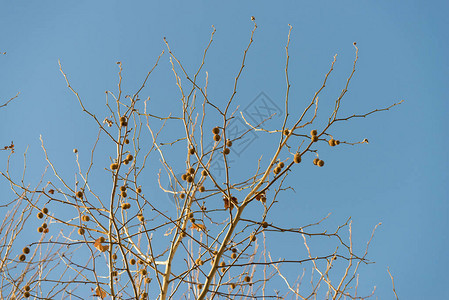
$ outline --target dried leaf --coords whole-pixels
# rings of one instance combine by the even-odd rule
[[[109,245],[102,245],[102,238],[98,238],[95,242],[94,244],[95,248],[96,248],[100,251],[103,252],[107,251],[109,247],[107,246]]]
[[[193,223],[191,227],[192,229],[196,229],[197,231],[201,231],[201,230],[205,231],[206,230],[206,226],[202,224],[199,224]]]
[[[91,288],[92,292],[94,292],[94,295],[100,297],[102,299],[104,299],[107,295],[107,293],[101,288],[97,287],[96,286],[95,291]]]

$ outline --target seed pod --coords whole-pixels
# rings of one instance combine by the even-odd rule
[[[323,160],[319,160],[317,163],[318,166],[320,167],[324,166],[324,161]]]
[[[297,152],[294,156],[294,163],[300,163],[301,161],[301,155],[298,153]]]
[[[236,283],[231,283],[230,285],[231,289],[234,289],[236,285],[234,284]]]
[[[122,116],[123,117],[120,117],[119,121],[122,122],[126,122],[127,121],[126,117]]]
[[[126,122],[127,121],[123,122],[120,123],[121,127],[125,127],[129,124]]]
[[[47,229],[47,223],[44,223],[40,226],[45,229],[46,227]]]
[[[110,169],[113,170],[119,169],[118,168],[118,164],[117,163],[113,163],[110,165]]]
[[[121,194],[122,197],[125,198],[127,197],[127,193],[124,191],[122,191]]]
[[[112,254],[112,259],[115,260],[117,259],[117,254],[115,253]]]
[[[231,251],[233,252],[237,252],[237,249],[236,248],[232,248]]]
[[[82,220],[86,222],[90,221],[90,217],[87,215],[83,215],[82,218]]]
[[[149,284],[150,282],[151,284],[151,278],[147,277],[145,280],[145,283]]]
[[[129,139],[125,139],[124,142],[125,144],[129,144]]]
[[[44,234],[49,232],[49,229],[48,228],[44,228],[43,231]]]
[[[279,162],[278,167],[282,169],[284,166],[284,162]]]
[[[204,192],[205,191],[205,187],[204,186],[200,186],[198,190],[201,192]]]
[[[75,147],[73,150],[73,154],[74,152],[75,154],[79,152],[78,151]]]
[[[182,174],[181,178],[182,180],[186,180],[187,178],[187,174]]]
[[[195,180],[194,179],[192,176],[188,175],[186,180],[187,182],[191,183]]]
[[[313,136],[313,135],[317,135],[317,130],[313,129],[315,130],[311,130],[310,134]]]
[[[189,154],[190,155],[196,154],[195,153],[195,149],[194,148],[190,148],[188,152]]]
[[[201,266],[205,263],[199,258],[196,260],[196,264],[200,266]]]
[[[318,164],[319,158],[315,158],[313,161],[313,164],[316,165]]]
[[[77,197],[81,199],[83,198],[83,192],[82,191],[78,191],[76,194]]]
[[[27,291],[23,293],[23,295],[25,298],[29,298],[31,295],[29,294],[31,293]]]
[[[318,140],[318,136],[314,135],[311,137],[311,141],[313,142],[317,142]]]
[[[122,209],[125,210],[127,209],[130,208],[130,204],[128,203],[122,203],[121,206]],[[129,204],[129,207],[128,206]]]
[[[256,237],[253,233],[250,237],[250,240],[254,242],[254,240],[255,242],[257,238]]]
[[[236,253],[232,253],[231,256],[232,259],[234,259],[238,256],[237,255]]]
[[[179,195],[181,199],[184,199],[186,195],[184,194],[186,193],[182,193]]]
[[[25,285],[24,288],[24,290],[28,292],[29,290],[30,292],[30,288],[31,289],[29,285]]]
[[[144,218],[141,214],[139,217],[138,215],[138,218],[140,222],[144,222],[145,219]]]
[[[37,218],[39,219],[42,219],[44,215],[42,212],[40,212],[37,214]]]
[[[47,214],[48,212],[48,208],[44,207],[42,210],[42,213]]]
[[[202,170],[201,175],[202,173],[202,176],[206,177],[208,174],[207,170]]]
[[[106,242],[105,241],[105,237],[103,236],[102,236],[99,238],[99,242],[102,243]]]
[[[125,159],[123,162],[125,165],[129,164],[129,161]]]
[[[224,154],[227,155],[230,153],[230,149],[229,148],[225,148],[223,151]]]
[[[283,134],[287,136],[288,134],[289,136],[289,132],[290,133],[288,129],[285,129],[283,132]]]
[[[274,170],[273,172],[277,175],[278,174],[281,172],[281,169],[278,165]]]
[[[339,140],[335,140],[335,145],[339,145],[340,143],[340,141]]]
[[[200,282],[198,285],[198,289],[201,290],[203,286]]]
[[[23,253],[25,254],[29,254],[30,253],[30,249],[28,247],[24,247],[22,250]]]
[[[229,147],[231,147],[233,143],[232,141],[228,139],[226,142],[226,146]]]
[[[218,140],[219,142],[221,138],[220,135],[216,134],[215,136],[214,134],[214,140],[218,142]]]
[[[40,234],[41,233],[44,231],[44,228],[40,227],[39,226],[37,230]]]
[[[85,230],[83,228],[79,228],[78,230],[78,234],[80,235],[84,235],[85,234]]]
[[[142,191],[141,187],[138,187],[136,190],[137,193],[141,193]]]
[[[136,260],[133,258],[131,258],[129,262],[130,262],[131,265],[135,265],[136,264]]]
[[[133,156],[130,154],[128,154],[126,158],[126,160],[131,161],[133,160]]]
[[[333,147],[337,144],[336,143],[334,139],[330,139],[328,142],[328,144],[332,147]]]
[[[21,254],[19,257],[20,262],[21,261],[25,261],[26,259],[26,255],[25,254]]]
[[[140,271],[141,275],[145,276],[146,274],[147,276],[147,270],[145,269],[141,269]]]
[[[262,226],[263,228],[267,228],[268,226],[268,224],[265,220],[263,223],[262,221]]]
[[[245,282],[250,282],[251,280],[250,276],[245,276],[244,279]]]
[[[126,191],[127,187],[126,189],[126,185],[125,187],[124,185],[120,187],[120,191]]]
[[[188,169],[188,173],[190,174],[194,174],[195,173],[195,169],[192,167]]]
[[[218,127],[214,127],[212,130],[212,133],[216,135],[219,134],[220,130]]]
[[[50,194],[54,194],[55,190],[54,192],[54,189],[51,189],[47,192]]]

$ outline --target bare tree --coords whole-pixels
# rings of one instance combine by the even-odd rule
[[[341,93],[336,99],[326,122],[316,124],[320,113],[318,99],[325,86],[337,60],[335,55],[319,88],[300,114],[289,110],[289,49],[291,25],[287,36],[285,74],[286,79],[285,114],[284,121],[272,130],[263,123],[253,124],[237,109],[233,102],[257,26],[253,17],[254,24],[230,98],[224,106],[216,105],[208,93],[208,73],[203,71],[207,53],[214,38],[214,28],[197,71],[190,75],[164,38],[180,97],[179,111],[160,116],[150,110],[149,99],[141,100],[145,88],[164,51],[159,56],[138,90],[128,96],[122,92],[122,64],[118,62],[118,92],[106,91],[106,105],[110,115],[99,117],[89,110],[60,64],[60,71],[84,112],[97,124],[98,136],[90,154],[90,164],[80,164],[78,150],[74,149],[78,169],[74,182],[61,174],[65,166],[54,165],[41,137],[42,147],[49,169],[34,187],[11,174],[9,160],[5,171],[0,173],[9,184],[16,198],[2,206],[6,213],[1,226],[0,267],[1,280],[0,297],[4,299],[28,298],[47,299],[63,298],[82,299],[88,294],[101,298],[124,299],[170,298],[223,299],[247,298],[283,299],[288,297],[298,299],[365,299],[375,294],[359,295],[357,290],[359,266],[370,263],[367,256],[374,229],[367,241],[366,250],[361,253],[354,252],[350,217],[334,230],[325,229],[326,217],[311,224],[298,224],[296,220],[289,220],[290,228],[267,222],[267,218],[280,199],[281,193],[294,187],[285,185],[286,177],[301,170],[303,163],[313,163],[319,169],[326,163],[319,154],[322,147],[342,147],[368,143],[364,141],[340,141],[332,132],[333,125],[387,110],[401,103],[359,114],[344,116],[339,115],[340,105],[356,69],[358,49],[354,42],[355,54],[352,70]],[[237,142],[253,132],[277,137],[278,141],[272,153],[263,153],[268,160],[256,157],[250,175],[241,180],[242,170],[229,168],[229,155]],[[294,259],[278,259],[271,256],[269,235],[281,240],[292,234],[304,240],[303,257]],[[160,188],[173,199],[176,209],[166,211],[166,205],[146,193],[146,185],[142,175],[159,160],[161,166],[158,175]],[[250,128],[237,137],[230,138],[228,130],[230,122],[238,117]],[[97,151],[98,145],[116,149],[107,167],[93,160],[105,154]],[[165,131],[171,122],[182,129],[183,135],[167,142]],[[316,254],[310,243],[310,238],[322,238],[333,242]],[[106,188],[95,185],[94,171],[110,175],[110,186]],[[31,241],[20,239],[36,224],[35,215],[39,221],[39,239]],[[218,159],[224,166],[224,180],[218,177],[211,166]],[[304,273],[291,277],[291,267],[304,266]],[[264,210],[260,215],[248,214],[248,208],[256,206]],[[183,164],[182,176],[178,176],[180,160]],[[177,150],[177,161],[168,153]],[[168,177],[169,185],[163,185],[163,177]]]

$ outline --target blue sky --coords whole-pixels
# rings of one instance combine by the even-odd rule
[[[396,289],[401,299],[448,299],[448,261],[445,257],[449,243],[446,229],[449,225],[448,183],[449,111],[448,21],[446,17],[449,6],[446,1],[300,1],[267,1],[76,1],[2,2],[0,12],[0,52],[6,51],[7,55],[0,56],[0,97],[2,103],[20,91],[19,98],[0,111],[0,141],[5,145],[14,140],[16,147],[15,163],[21,167],[22,154],[27,148],[29,181],[33,182],[42,173],[45,163],[39,140],[41,133],[56,165],[62,166],[68,162],[74,167],[72,149],[76,147],[87,154],[96,136],[95,124],[83,114],[75,98],[68,89],[58,67],[58,59],[88,108],[105,117],[105,90],[117,90],[117,60],[123,63],[124,89],[135,91],[164,48],[163,36],[167,38],[173,50],[191,73],[198,64],[209,40],[212,24],[217,30],[204,69],[209,72],[209,92],[218,104],[223,104],[231,96],[234,80],[253,25],[249,18],[254,15],[258,25],[236,96],[236,103],[243,109],[262,91],[282,109],[285,95],[285,47],[289,23],[293,26],[290,48],[290,97],[293,109],[302,107],[319,87],[334,55],[338,54],[334,72],[319,102],[324,111],[328,110],[340,93],[351,70],[354,57],[353,41],[359,46],[359,59],[356,72],[343,103],[342,114],[359,113],[385,107],[402,99],[405,103],[389,111],[338,125],[334,130],[341,140],[358,141],[368,137],[370,145],[344,146],[334,150],[323,149],[322,155],[326,157],[326,166],[320,169],[310,166],[298,171],[290,181],[297,193],[286,193],[273,213],[271,221],[294,219],[312,221],[333,212],[328,226],[335,226],[352,216],[356,243],[363,247],[375,224],[382,222],[373,240],[369,257],[377,263],[363,268],[361,280],[365,289],[376,285],[378,299],[393,299],[387,266],[395,277]],[[161,114],[177,110],[178,93],[166,52],[143,94],[152,98],[152,109]],[[239,158],[243,160],[266,149],[261,134]],[[160,197],[164,197],[155,184],[148,188]],[[66,168],[65,175],[73,178],[73,170]],[[1,188],[7,188],[6,182],[0,182]],[[4,151],[2,162],[3,169],[6,156]],[[273,121],[272,126],[282,125]]]

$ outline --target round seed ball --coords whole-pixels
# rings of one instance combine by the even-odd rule
[[[124,142],[125,144],[129,144],[129,139],[125,139]]]
[[[294,163],[300,163],[301,161],[301,155],[298,153],[297,152],[294,156]]]
[[[223,151],[224,154],[227,155],[230,153],[230,149],[229,148],[225,148]]]
[[[250,282],[251,280],[250,276],[245,276],[244,279],[245,282]]]
[[[186,193],[182,193],[179,195],[181,199],[184,199],[186,195],[184,194]]]
[[[231,289],[234,289],[236,285],[234,284],[236,283],[231,283],[230,285]]]
[[[110,169],[113,170],[119,169],[118,168],[118,164],[117,163],[113,163],[110,165]]]
[[[21,254],[19,257],[20,262],[21,261],[25,261],[26,259],[26,255],[25,254]]]
[[[28,247],[24,247],[22,250],[23,253],[25,254],[29,254],[30,253],[30,249]]]
[[[127,118],[126,120],[126,117],[122,116],[123,117],[120,117],[119,121],[122,122],[126,122]]]
[[[45,229],[46,227],[47,229],[47,223],[44,223],[40,226]]]
[[[250,237],[250,240],[254,242],[254,240],[255,242],[257,238],[256,237],[253,233]]]
[[[284,166],[284,162],[279,162],[278,167],[283,168]]]
[[[131,161],[133,160],[133,156],[130,154],[128,154],[126,158],[126,160]]]
[[[214,136],[214,140],[218,142],[218,140],[219,142],[221,138],[220,135],[216,134]]]
[[[190,174],[194,174],[195,173],[195,169],[192,167],[188,169],[188,173]]]
[[[152,279],[148,277],[148,278],[145,279],[145,283],[149,284],[149,282],[150,284]]]
[[[141,193],[142,191],[142,190],[139,186],[136,190],[137,193]]]
[[[206,177],[208,174],[207,170],[202,170],[201,175],[202,173],[202,176]]]
[[[40,234],[41,233],[44,231],[44,228],[40,227],[39,226],[37,230]]]
[[[205,187],[204,186],[200,186],[199,189],[200,192],[204,192],[205,191]]]
[[[141,269],[140,271],[141,275],[145,276],[146,274],[147,276],[147,270],[145,269]]]
[[[317,135],[317,130],[313,129],[315,130],[311,130],[310,134],[313,136],[313,135]]]
[[[317,164],[319,167],[325,166],[324,165],[324,161],[323,160],[319,160]]]
[[[231,256],[232,259],[234,259],[238,256],[237,255],[236,253],[232,253]]]
[[[200,289],[201,290],[203,286],[200,282],[198,285],[198,289]]]
[[[232,141],[228,139],[226,143],[227,148],[228,147],[231,147],[233,143]]]
[[[328,144],[332,147],[336,145],[335,140],[334,139],[330,139],[328,142]]]
[[[27,291],[23,293],[23,295],[25,298],[29,298],[31,295],[29,294],[31,293]]]
[[[212,133],[216,135],[219,134],[220,130],[218,127],[214,127],[212,130]]]
[[[42,219],[44,215],[42,212],[40,212],[37,214],[37,218],[39,219]]]
[[[112,259],[115,260],[117,259],[117,254],[115,253],[112,254]]]
[[[85,230],[83,228],[79,228],[78,230],[78,234],[80,235],[84,235],[85,234]]]
[[[130,262],[131,265],[135,265],[136,264],[136,260],[133,258],[131,258],[129,262]]]
[[[319,158],[315,158],[313,161],[313,164],[316,165],[318,164]]]
[[[318,140],[318,136],[314,135],[311,137],[311,141],[313,142],[317,142]]]
[[[267,228],[268,226],[268,224],[265,220],[263,223],[262,221],[262,226],[263,228]]]
[[[194,179],[192,176],[188,175],[186,181],[187,179],[187,182],[191,183],[195,180]]]
[[[78,153],[78,149],[74,148],[73,151],[73,153],[76,153],[74,154]]]
[[[126,191],[122,191],[121,194],[121,195],[123,198],[127,197],[127,195]]]
[[[289,133],[290,133],[288,129],[285,129],[283,132],[284,135],[289,135]]]
[[[186,180],[187,178],[187,174],[182,174],[181,178],[182,180]]]
[[[86,222],[90,221],[90,217],[88,215],[84,215],[83,217],[82,215],[82,220]]]
[[[195,149],[194,148],[190,148],[188,152],[189,152],[190,155],[193,155],[195,153]]]
[[[43,207],[45,208],[42,209],[42,213],[47,214],[48,212],[48,208]]]
[[[124,185],[120,187],[120,191],[126,191],[127,187],[126,189],[126,185],[125,187]]]
[[[29,285],[25,285],[24,288],[24,290],[28,292],[29,290],[30,292],[30,288],[31,289]]]
[[[340,141],[339,140],[335,140],[335,145],[339,145],[340,143]]]
[[[82,197],[83,199],[83,192],[82,191],[78,191],[76,194],[77,197],[81,199]]]

